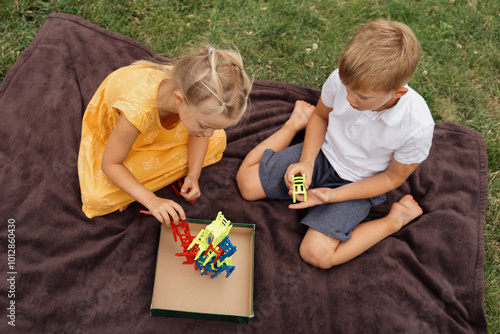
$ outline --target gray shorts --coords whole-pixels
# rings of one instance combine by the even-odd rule
[[[352,231],[369,213],[371,207],[379,204],[387,200],[384,194],[372,198],[319,205],[309,208],[307,214],[300,223],[304,226],[312,228],[320,232],[342,241],[346,241],[350,239]],[[303,144],[302,143],[287,148],[277,153],[269,149],[265,151],[261,159],[259,167],[259,172],[260,180],[267,197],[270,199],[291,199],[289,192],[284,181],[284,175],[289,165],[299,162]],[[352,182],[343,179],[338,175],[322,152],[320,151],[316,159],[310,189],[322,187],[335,188]]]

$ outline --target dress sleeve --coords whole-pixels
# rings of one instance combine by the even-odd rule
[[[113,105],[113,109],[117,111],[119,110],[127,119],[128,121],[142,133],[146,132],[150,129],[154,122],[150,114],[137,99],[132,101],[129,99],[117,99]]]
[[[148,85],[144,74],[138,69],[131,69],[125,68],[114,72],[108,83],[107,94],[108,105],[113,111],[122,113],[132,125],[138,129],[142,133],[147,132],[155,123],[155,97],[152,93],[150,84]]]

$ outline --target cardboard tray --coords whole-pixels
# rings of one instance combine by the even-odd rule
[[[233,227],[229,235],[232,244],[238,249],[232,256],[232,265],[236,267],[227,279],[225,272],[211,280],[212,273],[202,276],[199,270],[194,270],[194,264],[181,264],[187,259],[174,255],[183,251],[179,242],[175,242],[173,237],[171,228],[163,224],[160,233],[153,293],[150,312],[151,316],[163,316],[209,320],[227,321],[241,323],[249,323],[254,315],[253,305],[254,257],[254,245],[255,225],[249,224],[232,223]],[[191,235],[195,236],[212,221],[193,219],[188,219]]]

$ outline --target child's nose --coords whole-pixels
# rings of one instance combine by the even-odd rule
[[[354,96],[350,93],[348,93],[346,97],[347,101],[352,104],[354,104],[355,100],[353,97]]]

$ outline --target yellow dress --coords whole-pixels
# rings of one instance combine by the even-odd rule
[[[81,142],[78,159],[78,170],[83,208],[83,212],[90,218],[107,214],[117,210],[124,205],[135,201],[111,181],[101,169],[101,161],[106,144],[121,112],[140,132],[130,152],[123,163],[145,187],[154,192],[187,175],[188,169],[188,134],[179,120],[167,128],[162,127],[156,104],[158,88],[165,76],[162,70],[150,68],[140,65],[131,65],[119,69],[109,75],[99,87],[89,104],[83,118]],[[203,167],[212,164],[220,160],[226,147],[226,136],[224,130],[216,130],[210,139]]]

